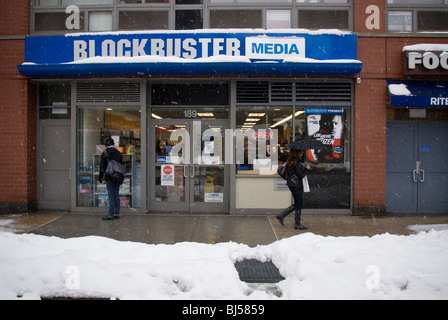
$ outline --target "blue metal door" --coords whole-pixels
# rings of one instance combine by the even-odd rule
[[[387,129],[386,186],[386,210],[389,212],[401,212],[406,213],[413,212],[417,212],[418,205],[417,200],[417,185],[413,179],[413,172],[417,159],[416,143],[418,138],[416,134],[416,129],[417,123],[403,122],[387,122]]]
[[[448,123],[436,122],[429,123],[419,123],[419,134],[418,157],[420,172],[418,176],[418,211],[424,213],[448,213]]]
[[[448,213],[448,123],[438,122],[387,122],[387,129],[386,200],[386,208],[387,212],[412,213]]]

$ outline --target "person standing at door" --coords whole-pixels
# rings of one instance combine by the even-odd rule
[[[107,137],[105,141],[106,148],[103,152],[101,156],[100,169],[98,181],[101,183],[105,180],[108,194],[109,208],[109,214],[101,219],[106,220],[110,220],[119,219],[120,215],[120,198],[119,196],[120,184],[115,182],[109,177],[105,173],[109,161],[114,160],[122,164],[122,156],[120,152],[114,147],[114,141],[111,137]]]
[[[285,217],[295,210],[295,221],[294,228],[297,230],[307,230],[307,228],[301,224],[301,212],[303,205],[303,185],[302,181],[306,174],[309,168],[304,168],[301,163],[301,159],[303,158],[304,152],[303,150],[291,150],[290,154],[286,162],[288,179],[287,180],[287,184],[293,196],[294,200],[294,204],[284,210],[283,212],[276,216],[280,222],[284,227],[284,223],[283,221]]]

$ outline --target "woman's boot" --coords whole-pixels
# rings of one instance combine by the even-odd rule
[[[301,223],[301,210],[296,210],[295,215],[295,222],[294,229],[299,230],[307,230],[307,227],[303,226]]]
[[[276,216],[277,218],[280,222],[282,226],[284,226],[284,222],[283,221],[285,217],[293,211],[294,211],[295,207],[295,205],[291,205],[291,206],[287,208],[282,212]]]

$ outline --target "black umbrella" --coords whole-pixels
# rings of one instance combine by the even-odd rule
[[[322,149],[325,147],[322,142],[316,139],[308,138],[304,138],[291,143],[289,146],[290,151],[291,150],[303,150],[312,149],[317,150]]]

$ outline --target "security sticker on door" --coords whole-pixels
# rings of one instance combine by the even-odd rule
[[[174,177],[175,179],[174,170],[174,166],[172,165],[162,165],[161,168],[161,186],[174,186]]]
[[[210,203],[222,203],[223,201],[223,193],[205,193],[204,203],[205,202]]]

